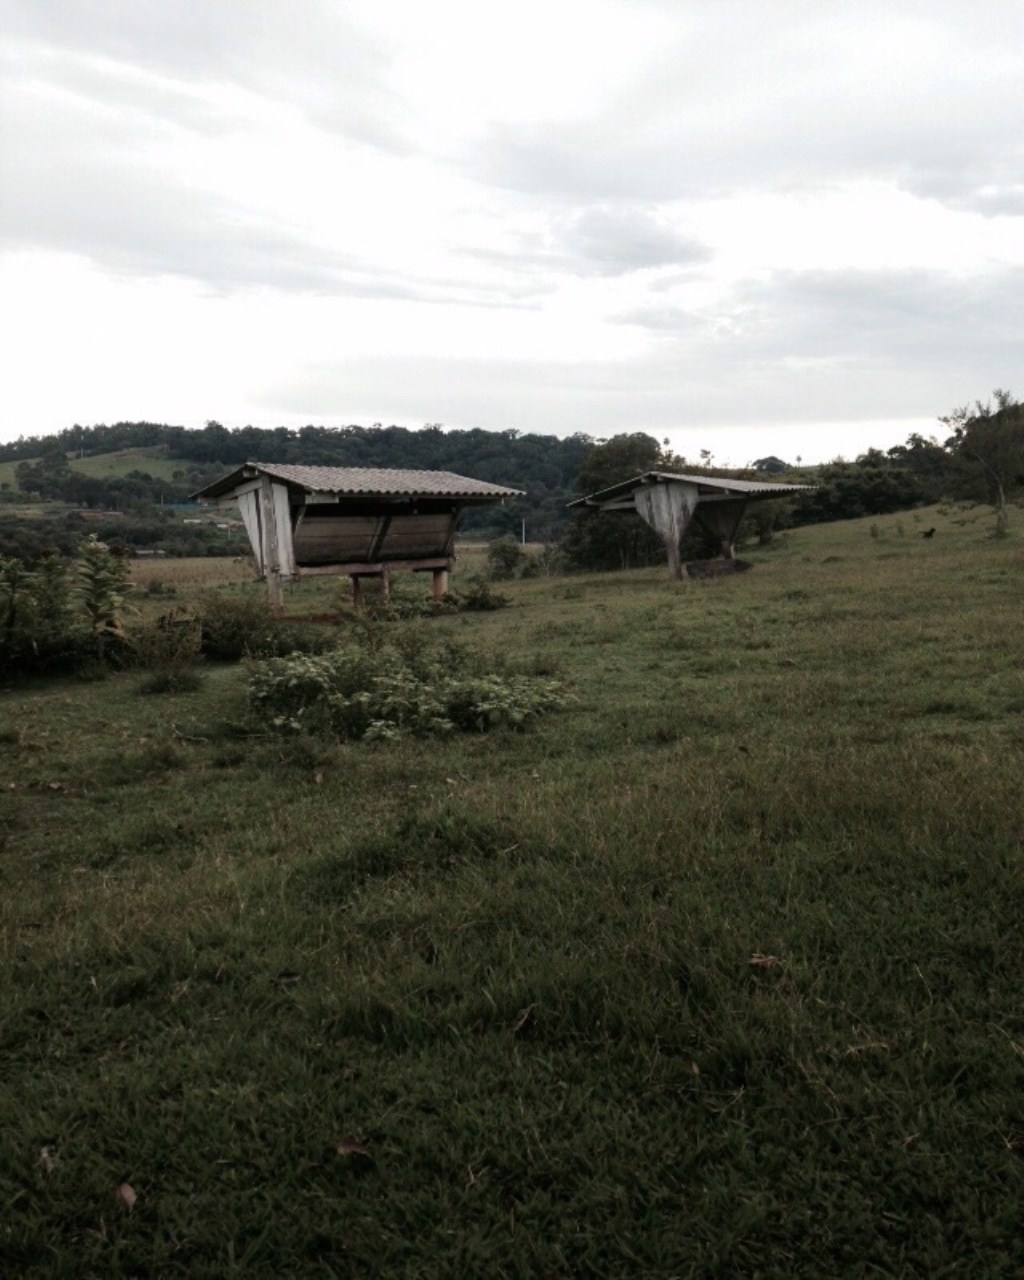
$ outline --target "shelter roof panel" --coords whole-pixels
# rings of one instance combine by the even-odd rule
[[[727,477],[659,471],[651,471],[575,500],[569,506],[601,506],[646,485],[677,481],[695,485],[698,490],[698,502],[735,497],[750,499],[775,497],[814,489],[814,485],[788,484],[743,480]]]
[[[323,499],[328,495],[335,498],[350,497],[383,498],[454,498],[466,501],[491,501],[520,496],[523,491],[470,478],[446,471],[308,466],[255,462],[248,463],[202,489],[194,497],[199,500],[210,500],[230,496],[235,489],[263,475]]]

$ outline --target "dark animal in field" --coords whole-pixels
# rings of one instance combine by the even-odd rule
[[[923,532],[922,537],[926,539],[930,539],[936,534],[936,529],[933,527],[928,530]]]

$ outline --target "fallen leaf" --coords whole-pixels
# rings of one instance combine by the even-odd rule
[[[370,1158],[369,1153],[362,1144],[352,1139],[342,1138],[336,1143],[336,1149],[339,1155],[348,1156],[361,1157],[366,1159]]]
[[[114,1197],[123,1208],[129,1212],[134,1209],[137,1199],[137,1194],[132,1186],[128,1182],[123,1182],[113,1191]]]
[[[322,785],[324,778],[324,774],[321,772],[317,772],[314,776],[314,781],[315,785]]]
[[[529,1028],[533,1021],[533,1012],[536,1006],[535,1004],[531,1004],[521,1012],[517,1021],[513,1028],[513,1034],[518,1034]]]
[[[777,956],[758,953],[754,953],[748,963],[752,967],[763,969],[772,969],[776,967],[781,963]]]
[[[51,1150],[47,1145],[41,1148],[39,1161],[48,1177],[53,1175],[55,1167],[54,1161],[52,1157]]]

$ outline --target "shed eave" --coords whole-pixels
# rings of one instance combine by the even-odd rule
[[[818,486],[797,484],[775,484],[713,476],[651,471],[577,499],[567,505],[571,508],[588,507],[606,510],[614,509],[620,501],[628,507],[631,496],[635,491],[648,486],[674,482],[696,486],[698,493],[698,501],[747,501],[786,496],[790,494],[813,490]]]

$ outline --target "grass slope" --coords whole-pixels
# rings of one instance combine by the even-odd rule
[[[79,457],[75,454],[68,454],[70,468],[74,471],[105,479],[124,477],[135,470],[156,478],[173,479],[174,473],[188,467],[187,460],[167,457],[166,446],[159,445],[154,447],[126,449],[87,457]],[[20,461],[0,461],[0,484],[5,482],[13,489],[17,489],[16,469]]]
[[[181,459],[168,457],[166,446],[159,445],[146,448],[137,448],[121,450],[98,455],[79,458],[73,455],[68,458],[72,470],[100,478],[124,477],[133,471],[138,471],[158,479],[173,480],[175,473],[187,468],[188,462]]]
[[[0,696],[0,925],[3,943],[0,1250],[5,1274],[203,1276],[1013,1276],[1024,1264],[1018,1223],[1024,1176],[1021,880],[1024,677],[1020,646],[1024,552],[1020,541],[990,542],[978,513],[951,510],[803,530],[740,578],[674,585],[652,571],[514,583],[512,611],[423,622],[560,675],[574,688],[574,709],[527,734],[369,747],[247,734],[237,668],[213,669],[198,694],[140,699],[133,677],[31,688]],[[127,1182],[138,1197],[130,1210],[113,1192]]]

